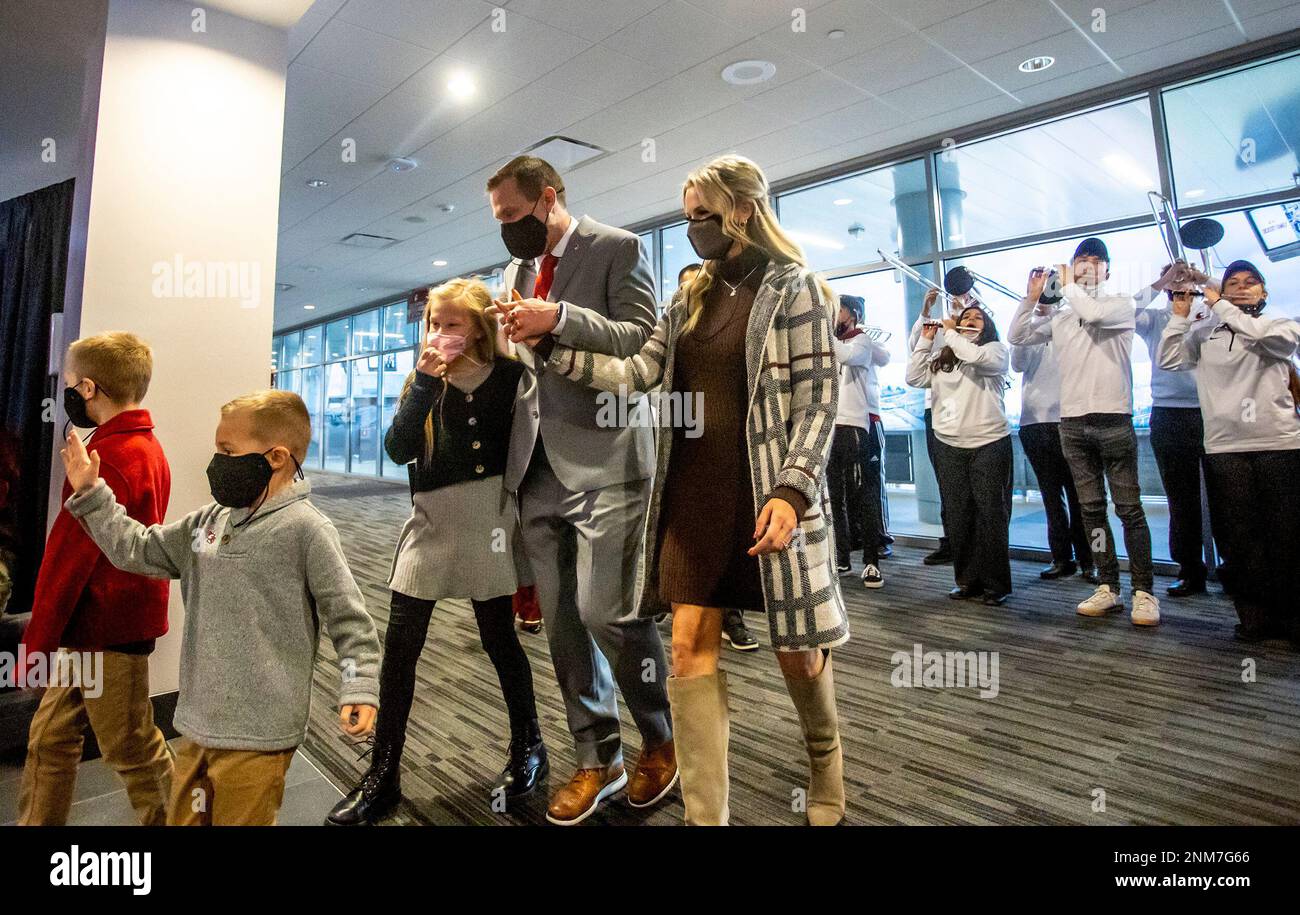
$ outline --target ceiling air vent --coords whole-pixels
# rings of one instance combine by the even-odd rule
[[[353,233],[341,239],[340,244],[370,249],[382,249],[396,243],[399,239],[362,233]]]
[[[608,150],[594,145],[562,136],[552,135],[522,150],[519,153],[533,155],[545,160],[561,172],[569,171],[608,154]]]
[[[295,288],[295,284],[283,283],[275,283],[277,291],[287,291]]]

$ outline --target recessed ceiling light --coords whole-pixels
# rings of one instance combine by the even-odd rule
[[[306,304],[303,306],[305,310],[314,310],[316,306],[313,304]]]
[[[837,206],[843,206],[851,204],[854,201],[850,198],[838,198],[833,201],[833,204]]]
[[[1041,71],[1051,67],[1055,62],[1055,58],[1051,56],[1043,55],[1033,57],[1026,60],[1019,64],[1018,68],[1021,72],[1030,73]]]
[[[328,180],[317,178],[310,178],[312,179],[307,179],[305,183],[309,188],[318,189],[328,186]]]
[[[465,99],[471,97],[475,92],[475,84],[470,76],[462,72],[455,73],[448,83],[447,88],[454,98]]]
[[[826,38],[833,40],[838,40],[844,38],[846,33],[844,29],[832,29],[827,34]]]
[[[751,59],[734,62],[723,69],[721,75],[722,79],[729,84],[741,86],[752,85],[770,80],[776,74],[776,67],[773,62]]]
[[[1198,198],[1204,196],[1206,190],[1202,188],[1188,190],[1183,196],[1192,199]]]
[[[444,267],[448,265],[448,261],[440,259],[433,261],[433,266],[438,267]]]

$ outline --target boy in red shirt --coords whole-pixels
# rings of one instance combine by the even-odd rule
[[[35,656],[42,656],[48,671],[59,648],[78,653],[103,652],[98,683],[47,686],[30,728],[28,750],[20,793],[18,823],[22,825],[63,825],[68,818],[87,723],[95,734],[106,763],[121,776],[137,816],[143,825],[164,825],[173,769],[171,753],[153,718],[148,679],[148,656],[168,627],[169,582],[121,572],[112,565],[66,508],[60,511],[50,532],[35,590],[32,616],[23,638],[29,671]],[[148,526],[163,522],[170,491],[170,470],[148,412],[139,407],[151,380],[152,358],[150,347],[132,333],[112,332],[78,340],[70,346],[64,368],[64,403],[70,422],[80,428],[96,428],[86,447],[100,455],[101,471],[129,516]],[[63,502],[72,494],[64,482]]]

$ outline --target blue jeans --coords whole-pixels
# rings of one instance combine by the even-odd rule
[[[1119,591],[1119,570],[1116,549],[1107,514],[1107,486],[1122,524],[1129,563],[1132,590],[1152,593],[1153,583],[1151,536],[1140,498],[1136,436],[1128,414],[1090,414],[1082,417],[1062,417],[1060,425],[1061,446],[1075,483],[1085,527],[1095,559],[1100,582]]]

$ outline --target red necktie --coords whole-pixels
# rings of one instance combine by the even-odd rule
[[[559,258],[549,253],[543,256],[540,271],[536,278],[533,293],[533,297],[546,300],[552,285],[556,265]]]

